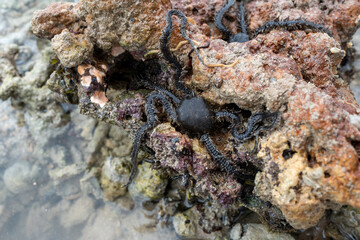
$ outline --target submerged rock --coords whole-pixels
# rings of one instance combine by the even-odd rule
[[[117,198],[126,194],[128,189],[122,187],[122,185],[126,184],[130,175],[131,168],[130,161],[124,158],[109,158],[104,162],[100,179],[100,183],[102,190],[103,188],[104,195],[108,200],[113,201]]]
[[[23,75],[18,70],[18,66],[16,62],[20,47],[14,44],[9,45],[2,45],[0,48],[0,98],[2,100],[11,99],[13,105],[20,109],[27,109],[32,118],[36,118],[43,123],[41,124],[37,123],[45,129],[49,124],[53,124],[56,126],[62,126],[67,123],[69,119],[66,113],[56,98],[56,95],[45,86],[45,83],[54,67],[49,64],[49,59],[52,53],[48,47],[44,47],[42,51],[43,56],[39,56],[36,64]]]
[[[167,177],[163,174],[161,170],[152,169],[152,165],[146,162],[138,166],[138,173],[134,181],[129,187],[129,192],[132,197],[136,199],[151,200],[158,200],[163,197],[168,181]]]
[[[294,240],[294,239],[290,234],[282,233],[275,233],[268,231],[268,230],[264,225],[258,224],[245,224],[243,227],[243,234],[240,240],[250,240],[255,239],[274,240]]]
[[[60,218],[60,222],[64,228],[69,229],[67,228],[73,227],[79,224],[85,223],[88,219],[90,215],[94,212],[95,203],[93,199],[89,197],[85,196],[80,198],[76,200],[72,206],[61,214]]]
[[[232,227],[230,233],[230,239],[233,240],[240,240],[243,233],[242,225],[239,223],[238,223]]]
[[[36,180],[40,172],[40,171],[39,167],[35,165],[31,166],[28,162],[17,162],[5,170],[3,178],[6,186],[12,193],[17,194],[25,192],[30,190],[34,187],[33,183],[37,181]]]
[[[197,224],[198,223],[194,222],[195,218],[191,210],[189,210],[185,212],[178,213],[174,216],[173,223],[174,229],[178,236],[182,239],[188,239],[199,238],[199,234],[197,232]]]

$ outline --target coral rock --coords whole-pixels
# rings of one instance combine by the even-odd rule
[[[130,174],[131,169],[130,162],[124,158],[118,159],[120,158],[108,158],[105,162],[102,169],[102,173],[100,179],[100,184],[103,190],[105,196],[108,200],[113,201],[117,198],[126,194],[128,189],[122,187],[122,185],[126,184],[128,178]]]
[[[148,200],[159,200],[163,195],[168,182],[167,178],[163,175],[161,171],[152,168],[151,164],[147,163],[144,163],[138,166],[138,173],[133,182],[129,187],[129,192],[133,198]]]
[[[148,51],[158,49],[161,31],[165,25],[165,15],[168,10],[175,7],[185,12],[189,23],[187,29],[189,36],[201,45],[209,44],[209,48],[203,48],[199,51],[208,66],[200,62],[193,53],[191,62],[188,56],[190,48],[188,43],[173,52],[183,65],[192,68],[184,78],[185,84],[195,93],[220,109],[224,104],[234,104],[252,114],[266,110],[281,112],[281,120],[276,132],[261,135],[259,156],[262,168],[256,177],[255,194],[263,200],[277,206],[294,228],[306,228],[315,225],[322,216],[325,210],[340,205],[349,205],[360,208],[360,175],[359,156],[360,134],[360,109],[346,82],[337,75],[338,68],[350,44],[346,44],[351,38],[359,24],[360,4],[359,0],[351,0],[338,3],[328,0],[320,2],[306,1],[276,1],[254,0],[245,5],[250,32],[269,20],[302,19],[323,25],[332,31],[334,37],[320,32],[273,30],[244,43],[228,43],[216,37],[220,34],[207,25],[215,14],[205,1],[172,1],[160,0],[150,1],[82,0],[71,8],[69,4],[60,4],[36,14],[33,21],[33,29],[39,37],[51,38],[57,34],[69,35],[75,44],[81,38],[86,39],[86,49],[100,49],[79,59],[79,54],[58,55],[72,65],[89,59],[92,65],[80,65],[77,70],[81,77],[77,82],[79,90],[79,106],[82,113],[91,115],[104,121],[137,129],[141,121],[145,94],[132,97],[132,101],[106,95],[105,89],[118,90],[118,66],[126,63],[126,53],[134,58],[132,62],[142,60]],[[240,196],[242,185],[215,165],[205,149],[196,138],[192,138],[174,129],[168,122],[157,126],[146,138],[161,166],[179,174],[188,174],[195,180],[194,187],[196,195],[206,197],[210,196],[225,205],[230,204]],[[173,16],[174,30],[169,46],[174,47],[183,39],[179,34],[179,19]],[[171,74],[163,64],[157,79]],[[219,148],[235,155],[225,140]],[[221,4],[214,0],[209,3],[218,10]],[[221,63],[229,66],[213,68],[208,65]],[[165,80],[167,90],[173,91],[174,87]],[[39,21],[46,15],[50,25]],[[55,37],[52,45],[58,44],[62,38]],[[52,26],[52,21],[63,23],[59,26]],[[232,17],[236,8],[233,7],[228,14]],[[235,20],[229,26],[235,30]],[[132,121],[126,120],[127,115],[133,117]],[[198,9],[198,17],[193,9]],[[126,90],[118,93],[123,95]]]
[[[93,51],[93,44],[90,40],[89,37],[83,34],[75,34],[71,33],[66,29],[52,39],[52,47],[54,51],[64,67],[68,67],[68,68],[77,66],[81,64],[85,59],[92,57]]]
[[[249,28],[253,30],[262,25],[267,21],[276,19],[283,20],[288,19],[290,20],[301,19],[323,25],[331,30],[336,37],[341,39],[341,42],[345,42],[350,40],[350,36],[356,31],[359,20],[360,8],[360,2],[357,0],[353,0],[345,1],[342,3],[326,0],[319,3],[314,1],[293,1],[293,2],[285,0],[256,0],[248,3],[246,7],[248,12],[248,20]]]
[[[35,11],[32,22],[32,27],[33,33],[37,36],[41,38],[45,38],[50,39],[56,35],[61,33],[65,29],[71,26],[77,19],[74,9],[75,3],[64,3],[58,2],[60,3],[53,3],[49,5],[46,9]]]
[[[153,131],[150,137],[150,146],[155,152],[155,156],[160,162],[163,167],[174,170],[178,173],[183,174],[188,174],[194,178],[196,182],[195,188],[198,196],[205,196],[210,193],[213,198],[216,199],[224,205],[232,203],[237,198],[241,190],[241,184],[236,181],[232,176],[230,176],[225,172],[217,174],[210,173],[211,171],[217,169],[218,167],[210,157],[203,145],[201,145],[197,139],[190,139],[189,137],[178,132],[168,123],[159,124]]]

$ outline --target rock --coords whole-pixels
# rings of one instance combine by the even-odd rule
[[[190,239],[197,238],[198,240],[197,229],[197,224],[194,222],[195,218],[192,213],[193,212],[188,210],[188,211],[182,213],[178,213],[174,216],[173,220],[173,224],[175,231],[180,238],[183,239]]]
[[[93,52],[93,44],[90,39],[86,35],[80,34],[74,34],[65,29],[64,31],[52,38],[52,46],[53,50],[56,54],[61,62],[62,66],[69,68],[77,66],[84,62],[84,60],[88,59],[92,56]]]
[[[134,209],[135,205],[135,201],[133,200],[129,194],[125,195],[120,198],[117,198],[116,200],[116,204],[119,204],[117,205],[127,211],[129,211],[133,209]]]
[[[360,13],[360,4],[358,1],[354,0],[347,1],[341,4],[330,1],[324,1],[320,3],[309,1],[302,2],[298,8],[296,3],[283,0],[277,1],[273,0],[269,1],[263,0],[257,0],[250,3],[246,7],[249,15],[248,20],[249,29],[253,30],[268,21],[276,18],[280,20],[290,19],[289,20],[301,19],[323,25],[330,29],[337,39],[341,38],[341,42],[346,42],[350,40],[352,35],[355,31],[357,29],[358,17]]]
[[[51,208],[50,204],[49,203],[45,204],[40,204],[37,202],[30,207],[26,220],[26,227],[25,225],[26,236],[31,239],[45,239],[53,237],[53,227],[52,222],[55,215],[49,213]]]
[[[90,154],[92,154],[99,150],[102,146],[103,142],[106,138],[107,135],[110,128],[111,127],[107,124],[103,123],[99,123],[98,125],[93,132],[91,141],[88,144],[85,151]]]
[[[94,119],[87,116],[85,116],[79,113],[79,110],[75,110],[70,113],[72,122],[73,122],[75,131],[85,140],[87,141],[91,141],[93,138],[93,132],[96,127],[97,123],[98,122]]]
[[[133,146],[132,141],[129,137],[129,131],[126,130],[121,127],[116,126],[112,125],[109,132],[109,138],[105,140],[105,144],[108,149],[109,147],[109,153],[111,156],[122,157],[129,156],[131,152]]]
[[[40,170],[37,165],[32,166],[27,162],[19,162],[14,164],[10,167],[6,169],[4,175],[3,179],[6,186],[12,193],[17,194],[25,192],[33,189],[33,183],[37,181],[36,180],[40,172]]]
[[[94,240],[99,239],[108,240],[119,239],[122,234],[121,231],[118,231],[119,227],[121,227],[123,222],[121,218],[117,215],[115,211],[108,207],[101,207],[97,212],[91,215],[82,231],[82,235],[77,239],[82,240]]]
[[[168,181],[164,175],[161,170],[152,169],[152,165],[146,162],[138,166],[137,174],[132,184],[128,187],[130,195],[135,199],[150,200],[150,201],[155,200],[159,200],[163,195],[165,191]]]
[[[100,186],[98,179],[96,179],[95,174],[96,170],[97,169],[93,168],[89,171],[87,171],[83,174],[85,175],[80,179],[80,184],[81,192],[86,195],[90,195],[97,199],[103,199],[103,192]]]
[[[209,193],[212,198],[225,205],[234,201],[238,196],[241,190],[241,184],[237,182],[230,174],[230,176],[225,172],[217,174],[210,174],[211,171],[217,169],[218,167],[210,157],[205,148],[199,141],[198,139],[190,139],[188,136],[177,131],[168,123],[163,123],[155,127],[150,136],[150,146],[155,152],[155,157],[160,163],[162,167],[174,170],[179,175],[188,174],[196,180],[195,191],[196,189],[196,195],[206,197]]]
[[[12,194],[10,192],[6,187],[6,186],[3,181],[0,181],[0,204],[4,204],[8,196]]]
[[[66,162],[70,162],[68,158],[67,160],[67,150],[64,146],[60,146],[56,145],[57,146],[52,147],[48,152],[53,163],[60,167],[64,167],[66,166]]]
[[[75,177],[68,179],[61,182],[62,183],[55,186],[56,192],[57,195],[60,196],[65,199],[70,200],[76,199],[80,197],[82,195],[79,183],[78,177]]]
[[[240,63],[231,68],[209,68],[205,66],[196,59],[193,60],[193,74],[190,80],[193,86],[202,90],[202,96],[212,103],[223,104],[236,103],[240,108],[247,109],[254,113],[261,111],[259,107],[265,106],[272,111],[278,110],[282,104],[287,106],[286,112],[281,116],[283,124],[279,125],[279,130],[289,143],[288,149],[297,153],[297,164],[290,164],[283,158],[278,149],[270,150],[270,158],[268,152],[268,148],[263,143],[258,157],[264,161],[265,169],[261,176],[281,173],[285,174],[287,168],[290,173],[278,178],[274,177],[260,178],[256,181],[256,193],[265,201],[269,201],[281,209],[292,226],[299,229],[314,226],[321,217],[326,208],[332,208],[328,201],[339,204],[350,204],[356,207],[360,204],[358,200],[357,173],[359,171],[358,156],[355,149],[360,139],[360,129],[358,125],[351,121],[353,115],[360,115],[360,109],[346,83],[336,75],[336,68],[340,63],[344,51],[334,51],[334,48],[340,48],[339,42],[323,33],[310,33],[305,35],[301,33],[278,31],[273,31],[265,35],[260,35],[256,38],[243,44],[236,43],[228,44],[220,40],[213,40],[209,48],[202,50],[208,63],[216,63],[221,58],[221,63],[229,64],[238,59]],[[309,186],[302,178],[309,171],[322,167],[323,176],[316,180],[317,184]],[[291,190],[290,184],[294,183],[294,179],[299,179],[297,187],[304,186],[300,191]],[[284,51],[290,50],[292,58],[279,53],[279,46],[285,46]],[[270,138],[277,136],[273,133],[264,138],[264,142],[275,141]],[[276,186],[288,186],[279,191]],[[329,53],[321,58],[319,52]],[[269,80],[273,77],[277,78],[274,83]],[[222,79],[221,84],[215,84],[218,79]],[[293,48],[298,40],[298,48]],[[295,33],[294,38],[286,39]],[[299,168],[292,173],[290,169]],[[343,180],[350,185],[343,185]],[[289,195],[291,191],[295,196]]]
[[[108,157],[103,166],[100,181],[101,188],[103,189],[104,195],[108,200],[113,201],[117,198],[126,194],[127,192],[127,188],[123,188],[122,186],[127,183],[131,171],[131,167],[129,159],[123,158],[114,158]]]
[[[46,9],[35,11],[32,22],[32,27],[33,33],[39,37],[50,39],[56,35],[61,33],[65,28],[71,26],[77,19],[76,15],[74,11],[74,3],[63,3],[59,2],[57,3],[53,3],[49,5]]]
[[[268,231],[264,225],[260,224],[245,224],[243,228],[244,234],[243,232],[243,236],[239,239],[244,240],[262,239],[267,240],[294,240],[294,239],[290,234],[282,233],[273,233]]]
[[[156,1],[145,4],[139,2],[89,1],[83,0],[69,8],[67,4],[60,4],[58,9],[47,9],[34,17],[33,26],[39,36],[53,38],[55,43],[61,41],[54,36],[61,32],[87,36],[95,49],[101,49],[101,56],[96,52],[80,60],[92,63],[77,66],[78,79],[75,79],[81,112],[107,122],[136,130],[142,122],[144,99],[149,92],[140,90],[132,91],[131,88],[145,88],[144,78],[149,78],[177,95],[176,90],[171,82],[172,75],[168,65],[161,60],[142,61],[148,51],[158,49],[159,38],[165,23],[165,14],[173,5],[186,12],[188,21],[187,32],[200,46],[209,45],[201,50],[201,55],[207,64],[201,63],[197,57],[187,58],[191,47],[185,44],[173,53],[180,61],[181,66],[189,66],[188,73],[184,74],[183,81],[190,90],[210,103],[214,111],[240,109],[239,114],[245,121],[250,115],[264,111],[279,111],[282,118],[275,131],[268,131],[260,135],[260,148],[257,156],[246,153],[242,146],[234,146],[231,135],[224,126],[224,133],[215,133],[212,137],[218,140],[219,147],[236,166],[245,165],[238,169],[254,176],[256,168],[248,165],[259,167],[260,172],[256,174],[255,196],[281,210],[288,222],[295,228],[300,229],[314,226],[326,210],[339,205],[350,205],[356,208],[360,207],[358,172],[360,167],[359,162],[360,128],[357,120],[360,113],[360,109],[346,81],[340,78],[338,69],[346,52],[351,48],[348,42],[359,25],[360,3],[355,0],[335,4],[331,1],[294,3],[287,1],[254,0],[246,4],[248,28],[254,30],[269,20],[302,19],[323,25],[333,33],[334,37],[322,32],[297,30],[287,31],[280,29],[261,34],[245,43],[228,43],[220,39],[218,31],[211,31],[208,22],[213,22],[214,10],[224,2],[211,1],[207,7],[207,1],[171,1]],[[162,167],[178,174],[189,174],[194,183],[195,195],[206,198],[210,196],[225,206],[238,200],[238,196],[247,191],[251,184],[241,184],[212,163],[211,159],[197,137],[190,138],[168,123],[161,112],[158,116],[162,123],[151,132],[149,137],[145,134],[146,144],[153,150]],[[64,8],[64,19],[72,19],[58,29],[37,21],[43,16],[54,22]],[[179,19],[174,17],[174,32],[169,45],[173,47],[183,40],[179,33]],[[79,62],[78,54],[68,54],[69,61]],[[135,79],[121,81],[119,76],[136,75]],[[124,101],[124,96],[128,97],[128,91],[132,95],[131,100]],[[136,182],[140,182],[140,175],[144,180],[148,177],[138,174]],[[89,145],[90,150],[97,149],[100,145]],[[116,146],[108,141],[109,150]],[[235,20],[230,28],[235,29]],[[211,63],[217,65],[223,67],[212,67]],[[234,16],[234,10],[228,14]],[[126,68],[127,72],[119,69]]]
[[[215,214],[206,216],[204,216],[210,212],[203,213],[201,207],[194,207],[182,212],[178,212],[174,215],[173,220],[173,225],[176,233],[179,238],[184,239],[215,239],[228,239],[228,234],[227,230],[221,231],[222,227],[218,228],[216,225],[218,220],[221,222],[224,219],[219,219]],[[203,225],[204,224],[209,226],[213,224],[214,229],[209,229],[208,227]],[[210,219],[215,220],[212,223]],[[213,210],[217,210],[215,207]],[[215,217],[216,219],[212,218]]]
[[[42,52],[43,56],[40,54],[36,54],[36,64],[22,76],[17,70],[21,65],[16,65],[16,60],[21,52],[21,48],[16,45],[5,45],[0,52],[0,61],[1,65],[0,70],[0,99],[5,100],[11,97],[12,104],[20,109],[24,109],[31,110],[27,113],[33,115],[32,117],[42,121],[42,125],[47,127],[50,124],[54,124],[57,126],[63,126],[69,119],[60,104],[56,100],[55,96],[44,84],[53,68],[49,63],[50,52],[49,47],[44,48]]]
[[[243,232],[242,229],[242,225],[239,223],[235,224],[231,229],[230,234],[230,239],[233,240],[240,240]]]
[[[61,33],[64,29],[69,29],[80,34],[84,33],[89,38],[95,40],[94,45],[104,50],[110,50],[115,44],[119,44],[129,51],[136,51],[141,47],[149,50],[157,48],[157,44],[160,33],[158,24],[165,13],[165,7],[170,8],[170,1],[158,1],[147,4],[138,1],[124,2],[112,1],[106,3],[101,1],[90,2],[82,1],[76,4],[70,3],[56,3],[43,10],[35,12],[32,23],[33,33],[39,37],[46,38],[52,38],[56,35]],[[160,26],[165,26],[162,20]],[[128,19],[132,19],[130,25]],[[101,17],[101,21],[97,20]],[[103,15],[104,11],[107,14]],[[143,24],[146,21],[147,25]],[[84,19],[85,21],[79,20]]]
[[[86,170],[86,164],[82,163],[83,164],[73,164],[51,170],[48,173],[51,179],[54,183],[56,185],[60,184],[64,181],[71,178],[76,176],[82,173]]]
[[[60,217],[60,222],[64,228],[68,229],[77,225],[86,222],[89,217],[94,211],[95,203],[93,199],[89,197],[85,196],[76,200],[68,210],[68,211],[62,213]]]

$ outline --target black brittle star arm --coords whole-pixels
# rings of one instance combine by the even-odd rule
[[[224,15],[235,2],[234,0],[229,0],[222,8],[218,13],[215,18],[215,24],[218,29],[225,35],[225,40],[229,42],[242,42],[240,43],[246,42],[250,40],[250,38],[247,32],[246,22],[245,17],[245,10],[243,2],[240,3],[239,6],[237,18],[241,31],[240,33],[234,34],[228,29],[226,27],[223,23],[222,20],[224,16]]]
[[[165,89],[164,89],[156,84],[155,82],[145,78],[145,84],[149,87],[168,96],[168,97],[172,99],[172,100],[176,105],[177,107],[180,104],[181,100],[179,98],[169,91]]]
[[[147,122],[143,125],[140,128],[137,132],[135,138],[133,148],[131,154],[132,169],[131,170],[130,176],[127,183],[121,187],[127,187],[133,180],[136,174],[137,168],[137,157],[142,140],[147,130],[154,127],[157,120],[157,115],[156,117],[157,109],[156,111],[155,101],[161,101],[162,105],[164,111],[167,112],[171,120],[175,122],[176,120],[176,113],[172,108],[170,103],[162,94],[156,93],[152,93],[148,98],[145,106],[146,114],[148,118]]]
[[[253,137],[258,135],[261,131],[266,130],[268,130],[275,126],[279,119],[279,112],[274,112],[270,113],[267,112],[263,113],[258,113],[251,116],[248,122],[248,125],[246,131],[242,133],[238,133],[236,126],[233,127],[231,131],[235,139],[239,141],[245,141]],[[268,119],[272,120],[270,124],[266,125],[264,124],[266,120],[270,120]]]
[[[216,112],[215,117],[216,115],[216,119],[226,118],[231,119],[232,124],[236,124],[235,125],[240,121],[239,117],[232,113],[224,111],[219,111],[221,112]]]
[[[245,8],[243,2],[244,1],[242,1],[239,6],[238,14],[237,18],[239,26],[240,26],[241,30],[242,33],[248,36],[247,30],[247,26],[245,18]]]
[[[172,17],[174,15],[178,16],[181,20],[180,31],[182,35],[190,44],[195,53],[201,62],[206,65],[203,60],[200,54],[193,41],[189,37],[186,32],[187,20],[185,15],[181,12],[177,10],[173,9],[168,11],[166,18],[166,26],[164,27],[160,41],[160,48],[161,52],[166,60],[175,67],[175,71],[176,71],[174,76],[175,82],[176,87],[188,95],[192,95],[192,92],[180,83],[182,72],[182,66],[170,51],[169,42],[171,34],[173,30]]]
[[[323,26],[324,25],[319,25],[314,23],[299,19],[297,20],[288,20],[282,21],[274,20],[266,22],[265,24],[255,30],[253,34],[253,38],[260,34],[268,33],[273,30],[275,29],[279,29],[280,28],[285,29],[288,31],[303,30],[310,29],[310,30],[323,32],[327,34],[331,37],[333,37],[333,35],[331,31]]]
[[[231,174],[240,179],[245,180],[249,178],[249,174],[240,173],[240,172],[235,170],[231,164],[229,159],[228,159],[216,148],[208,134],[204,133],[201,137],[201,141],[203,141],[204,142],[207,149],[212,158],[213,159],[214,159],[216,163],[222,167],[227,173]]]
[[[232,34],[230,30],[229,31],[223,23],[222,20],[224,15],[235,2],[235,0],[229,0],[221,9],[218,13],[215,18],[215,24],[218,29],[224,34],[226,39],[224,40],[228,41],[233,34]]]
[[[215,161],[218,164],[230,174],[235,174],[236,172],[233,167],[230,163],[230,161],[224,157],[220,151],[216,148],[208,134],[207,135],[206,133],[201,136],[201,142],[202,140],[205,144],[206,148],[210,154],[211,156]]]

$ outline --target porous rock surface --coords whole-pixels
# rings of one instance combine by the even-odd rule
[[[56,8],[50,7],[34,15],[33,28],[36,35],[43,38],[52,38],[63,31],[76,35],[85,34],[93,46],[103,51],[100,55],[85,56],[83,62],[91,62],[86,73],[82,74],[81,67],[76,68],[82,79],[78,79],[81,112],[121,126],[124,122],[118,120],[118,107],[125,99],[109,100],[104,90],[110,83],[104,80],[119,56],[126,50],[137,60],[143,60],[145,53],[158,48],[161,31],[165,24],[165,13],[174,6],[186,13],[189,23],[188,34],[202,46],[210,43],[209,47],[201,50],[201,54],[207,64],[235,64],[231,67],[207,67],[194,56],[191,63],[192,73],[185,76],[185,83],[211,103],[220,106],[233,103],[254,113],[266,110],[281,112],[281,121],[276,130],[263,135],[258,154],[263,166],[256,176],[254,194],[278,207],[292,226],[298,229],[314,226],[322,216],[326,209],[342,205],[349,205],[360,209],[360,169],[359,162],[360,128],[360,109],[346,82],[336,74],[348,44],[359,23],[360,1],[354,0],[334,4],[330,1],[250,1],[246,5],[249,30],[253,30],[269,20],[303,19],[323,25],[332,31],[335,38],[319,32],[273,30],[269,33],[260,35],[245,43],[228,43],[220,39],[217,31],[209,31],[213,22],[214,10],[207,10],[196,12],[202,17],[190,15],[191,5],[203,6],[205,1],[189,2],[159,0],[153,1],[90,1],[84,0],[72,5],[59,3]],[[181,148],[199,149],[193,154],[206,150],[195,140],[166,126],[166,131],[153,131],[148,144],[158,155],[161,164],[181,173],[188,170],[180,156],[175,159],[162,157],[171,155],[172,148],[165,145],[170,142],[165,140],[168,135],[176,135]],[[187,55],[191,48],[187,45],[174,52],[184,67],[188,62]],[[64,22],[60,29],[40,20],[45,16],[54,21]],[[171,48],[182,40],[177,27],[171,40]],[[146,93],[132,95],[127,101],[134,102],[138,98],[143,99]],[[190,175],[201,182],[201,170]],[[230,203],[234,198],[232,191],[224,203]],[[136,126],[141,122],[138,117],[128,126]],[[165,148],[157,148],[153,143],[162,141]],[[212,185],[202,184],[205,190],[211,192]],[[214,190],[213,198],[221,199]],[[219,2],[210,2],[218,9]],[[59,52],[58,56],[61,61],[63,53]],[[231,182],[225,179],[224,187]],[[228,142],[221,149],[228,149]],[[201,158],[208,158],[205,153]],[[232,189],[240,189],[239,185]]]

